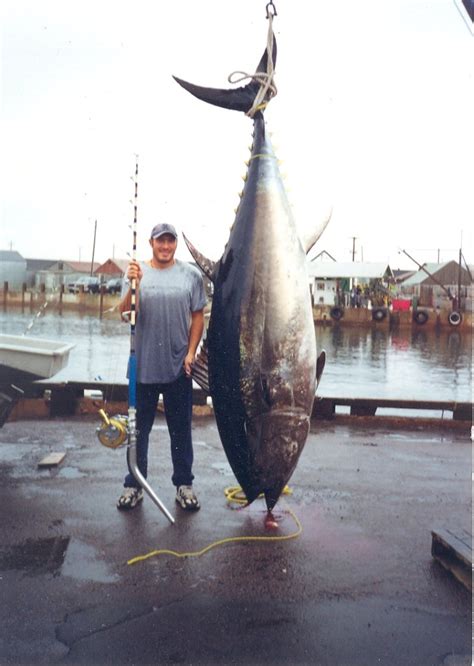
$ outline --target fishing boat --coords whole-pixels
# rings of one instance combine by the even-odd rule
[[[70,350],[76,345],[68,343],[26,336],[0,334],[0,427],[4,424],[15,404],[23,393],[23,387],[37,380],[48,379],[54,376],[68,364]]]

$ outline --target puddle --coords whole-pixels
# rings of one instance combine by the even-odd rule
[[[71,479],[83,478],[86,474],[73,467],[65,467],[60,469],[57,475],[62,478]]]
[[[30,575],[44,574],[45,573],[57,574],[63,564],[70,539],[70,537],[51,537],[42,539],[32,540],[30,539],[21,544],[14,545],[0,550],[0,569],[5,570],[16,570],[25,571]]]
[[[227,462],[216,462],[211,465],[211,467],[219,472],[225,476],[233,476],[233,474],[232,470],[230,466]]]
[[[61,575],[73,578],[77,580],[104,583],[112,583],[119,580],[119,575],[110,573],[106,561],[99,556],[96,549],[89,545],[79,541],[75,540],[70,542],[64,562],[61,569]]]
[[[83,581],[89,581],[101,583],[111,583],[119,580],[118,574],[111,574],[105,561],[101,559],[95,548],[77,540],[73,540],[68,536],[59,536],[33,540],[29,539],[22,543],[0,549],[0,570],[6,571],[11,570],[22,571],[31,576],[46,574],[61,575]]]
[[[205,448],[211,449],[212,447],[208,445],[205,441],[200,440],[194,441],[193,439],[193,446],[199,446]]]
[[[18,463],[24,459],[28,455],[35,450],[33,445],[23,445],[4,443],[0,443],[0,459],[1,463]]]

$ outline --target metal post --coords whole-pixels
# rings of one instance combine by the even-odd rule
[[[94,262],[95,251],[96,239],[97,223],[97,220],[95,220],[94,232],[93,243],[92,257],[91,261],[90,276],[94,275],[93,274]]]
[[[60,284],[59,295],[59,314],[62,315],[63,305],[63,297],[65,289],[65,287],[64,283],[62,283]]]
[[[458,281],[457,302],[457,308],[460,313],[461,310],[461,295],[462,277],[461,273],[462,267],[462,251],[463,250],[459,249],[459,253],[458,274]]]

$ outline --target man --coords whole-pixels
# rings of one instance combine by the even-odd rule
[[[137,418],[137,466],[146,479],[147,473],[149,435],[154,421],[159,395],[163,396],[164,409],[171,441],[171,452],[173,467],[172,481],[176,488],[176,500],[184,510],[198,510],[200,506],[192,486],[193,476],[192,472],[193,452],[191,433],[192,405],[192,388],[191,369],[204,327],[203,309],[207,301],[202,278],[198,270],[189,264],[175,259],[177,244],[177,232],[171,224],[161,223],[153,227],[149,242],[152,249],[152,259],[145,263],[131,262],[126,273],[129,280],[136,279],[137,289],[137,312],[135,336],[135,344],[137,364],[137,389],[136,396]],[[125,478],[123,492],[117,503],[117,507],[122,510],[134,509],[143,498],[143,490],[132,475],[129,466],[129,472]],[[132,307],[130,290],[120,304],[120,313],[124,313]]]

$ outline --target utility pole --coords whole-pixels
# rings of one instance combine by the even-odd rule
[[[90,274],[92,277],[93,273],[94,263],[95,247],[96,241],[97,223],[97,220],[95,220],[94,233],[93,241],[92,258],[91,263]]]
[[[355,262],[355,256],[356,252],[355,247],[355,242],[357,238],[358,237],[352,237],[353,244],[352,247],[352,262]]]
[[[457,308],[460,312],[461,308],[461,299],[462,277],[461,273],[462,267],[462,248],[460,248],[459,251],[458,275],[458,281],[457,302]]]

